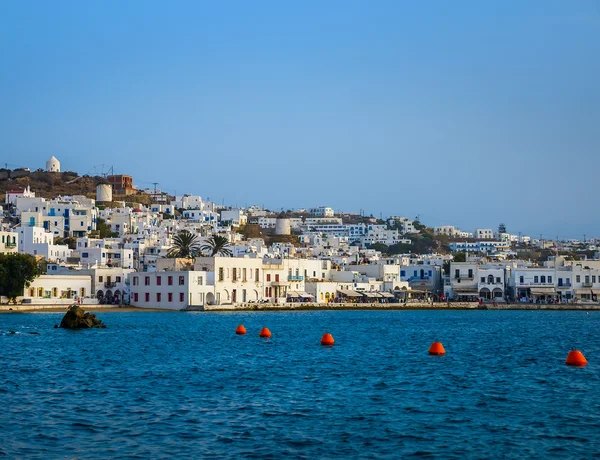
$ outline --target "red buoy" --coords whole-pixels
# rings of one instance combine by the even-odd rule
[[[565,363],[568,365],[574,366],[583,367],[587,365],[587,361],[583,354],[578,350],[571,350],[568,355]]]
[[[334,344],[334,339],[330,333],[327,333],[323,335],[321,341],[321,345],[328,346],[333,346]]]
[[[445,350],[441,342],[433,342],[428,351],[429,355],[443,355],[445,354]]]
[[[268,328],[262,328],[260,332],[259,336],[263,338],[269,338],[271,337],[271,333]]]
[[[235,333],[239,335],[244,335],[246,334],[246,330],[244,326],[240,324],[240,325],[237,326]]]

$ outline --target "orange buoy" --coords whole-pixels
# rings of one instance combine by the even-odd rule
[[[571,351],[570,351],[565,362],[567,365],[583,367],[587,365],[587,361],[583,354],[578,350],[573,350]]]
[[[433,342],[428,351],[429,355],[443,355],[445,354],[445,350],[441,342]]]
[[[269,338],[271,337],[271,333],[268,328],[262,328],[260,332],[259,336],[265,338]]]
[[[246,330],[244,326],[240,324],[240,325],[237,326],[235,333],[239,335],[244,335],[246,334]]]
[[[327,333],[323,335],[321,341],[321,345],[328,346],[333,346],[334,344],[334,339],[330,333]]]

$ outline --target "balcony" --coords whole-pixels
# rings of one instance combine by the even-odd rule
[[[455,274],[454,279],[456,279],[463,280],[461,279],[468,280],[472,280],[474,279],[474,275],[459,274],[458,276],[456,275]]]
[[[288,276],[288,281],[303,281],[304,279],[304,277],[302,276]]]
[[[519,282],[518,285],[521,286],[554,286],[554,283],[552,282],[537,282],[533,281],[535,282]]]
[[[591,288],[593,285],[593,283],[588,281],[584,281],[583,283],[582,281],[582,287],[587,288]]]
[[[115,282],[105,282],[104,284],[105,288],[115,288],[117,285],[117,283]]]
[[[16,247],[16,242],[7,242],[6,241],[5,246],[7,249],[14,248]]]

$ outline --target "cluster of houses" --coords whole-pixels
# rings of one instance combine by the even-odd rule
[[[0,229],[0,253],[15,252],[29,254],[47,262],[47,271],[24,290],[22,302],[40,304],[70,303],[75,299],[84,303],[114,303],[166,309],[179,309],[267,302],[279,304],[299,302],[323,304],[335,302],[370,303],[406,302],[410,301],[485,300],[500,302],[555,302],[596,301],[600,286],[600,260],[569,261],[557,256],[540,266],[526,261],[505,259],[515,244],[535,240],[485,228],[468,233],[449,226],[434,228],[435,234],[454,238],[449,249],[467,253],[467,262],[454,262],[452,254],[402,255],[388,257],[371,248],[375,242],[389,246],[400,243],[411,244],[410,235],[419,233],[416,221],[403,217],[389,217],[385,223],[374,218],[356,219],[356,215],[337,216],[331,207],[318,207],[279,215],[255,206],[244,209],[219,206],[199,196],[185,195],[169,199],[156,190],[152,191],[155,203],[147,206],[137,203],[112,202],[110,190],[129,195],[133,189],[131,176],[114,176],[107,185],[99,186],[96,199],[80,196],[64,196],[48,199],[38,197],[28,188],[9,191],[5,199],[5,218]],[[176,259],[167,257],[176,236],[184,229],[196,235],[200,245],[216,233],[226,237],[233,257],[196,257],[192,259]],[[249,224],[258,225],[263,231],[279,236],[295,235],[299,244],[293,244],[284,238],[269,245],[261,238],[244,238],[238,229]],[[60,171],[59,161],[52,157],[47,165],[49,171]],[[97,235],[100,222],[111,234],[102,238]],[[74,242],[70,246],[60,241],[67,238]]]

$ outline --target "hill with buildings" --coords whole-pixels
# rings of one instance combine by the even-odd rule
[[[89,198],[96,198],[96,187],[100,184],[108,183],[104,177],[87,175],[80,176],[75,172],[50,172],[39,170],[32,172],[25,170],[12,170],[0,169],[0,199],[3,204],[7,191],[17,191],[22,190],[29,186],[36,196],[49,199],[58,196],[64,196],[83,195]],[[147,193],[138,192],[132,195],[122,195],[113,194],[113,200],[149,204],[151,200]]]

